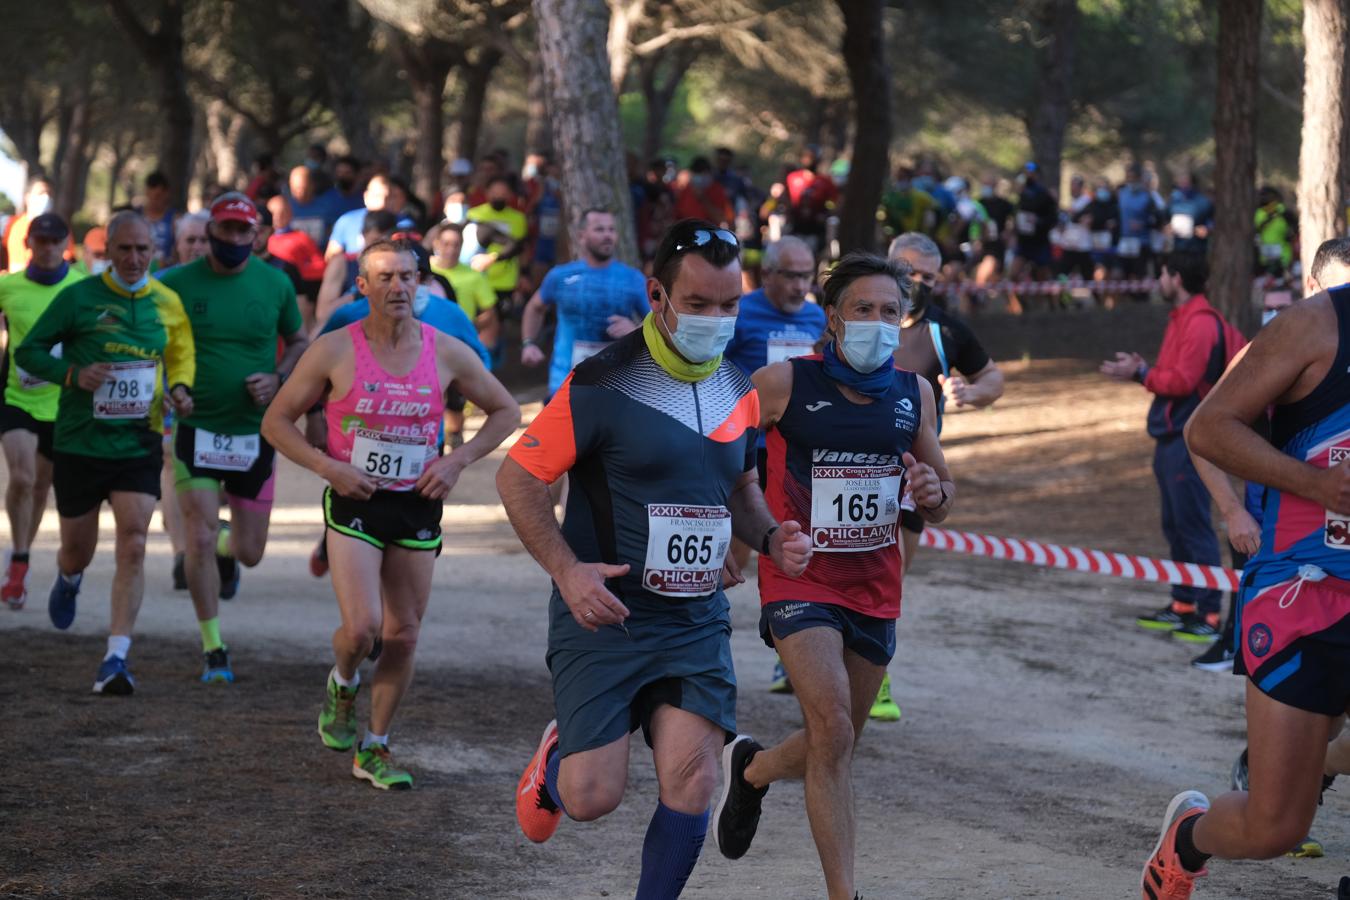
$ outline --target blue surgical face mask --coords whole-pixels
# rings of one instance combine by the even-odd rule
[[[251,243],[241,245],[228,242],[209,234],[208,235],[212,256],[226,269],[234,269],[242,265],[248,258],[252,249]]]
[[[887,363],[900,345],[900,329],[898,325],[879,321],[846,321],[844,325],[843,335],[839,340],[840,349],[845,361],[857,372],[870,373]]]
[[[735,331],[736,316],[701,316],[676,312],[677,327],[670,336],[675,349],[687,360],[693,363],[704,363],[723,353]]]
[[[1110,189],[1100,188],[1096,190],[1096,198],[1100,201],[1108,201],[1111,197]]]
[[[115,284],[124,290],[132,294],[137,293],[144,289],[148,286],[149,278],[149,272],[143,274],[141,278],[133,284],[125,282],[115,268],[109,268],[108,273]]]
[[[1266,309],[1262,310],[1261,323],[1262,328],[1267,325],[1276,317],[1279,312],[1279,309]]]

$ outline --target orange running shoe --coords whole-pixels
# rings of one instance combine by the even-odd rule
[[[25,606],[27,594],[27,579],[29,567],[28,562],[17,562],[10,560],[3,585],[0,588],[0,597],[12,610],[20,610]]]
[[[1196,878],[1207,875],[1206,869],[1193,873],[1184,867],[1175,846],[1177,832],[1181,823],[1201,815],[1209,809],[1209,801],[1204,794],[1194,791],[1185,791],[1175,796],[1170,803],[1165,814],[1160,838],[1143,870],[1141,884],[1142,900],[1189,900],[1194,889]]]
[[[516,799],[516,811],[518,823],[526,837],[533,842],[542,843],[548,840],[556,830],[562,814],[550,797],[546,785],[545,773],[550,754],[558,744],[557,721],[553,720],[546,726],[536,752],[526,767],[519,781]]]

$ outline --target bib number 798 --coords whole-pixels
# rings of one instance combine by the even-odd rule
[[[673,565],[683,564],[688,565],[707,565],[711,561],[713,553],[713,537],[710,533],[701,535],[676,533],[671,535],[667,545],[667,559]]]
[[[851,495],[838,494],[833,499],[833,503],[836,508],[836,514],[839,519],[856,523],[865,521],[870,522],[876,521],[879,515],[878,495],[873,492],[865,495],[856,493]]]

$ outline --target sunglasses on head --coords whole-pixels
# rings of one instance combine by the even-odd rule
[[[705,246],[715,238],[733,247],[740,249],[739,241],[733,233],[727,230],[720,229],[698,229],[693,231],[689,237],[676,243],[673,249],[673,253],[681,253],[695,248]]]

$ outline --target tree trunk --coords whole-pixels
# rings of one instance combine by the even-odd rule
[[[223,101],[215,99],[208,104],[206,112],[206,125],[207,139],[216,181],[221,184],[233,186],[238,183],[242,167],[240,153],[241,138],[245,123],[244,117],[235,111],[229,109]]]
[[[58,179],[56,187],[56,211],[69,222],[75,213],[83,204],[90,159],[90,126],[91,106],[87,79],[80,78],[71,88],[69,117],[63,137],[63,152],[59,167],[52,175]]]
[[[1304,69],[1303,115],[1299,165],[1298,203],[1302,266],[1305,272],[1310,270],[1315,253],[1320,243],[1343,232],[1343,194],[1340,180],[1344,134],[1345,99],[1344,95],[1347,13],[1347,0],[1305,0],[1303,9]]]
[[[632,32],[644,14],[645,0],[617,0],[611,4],[612,10],[607,33],[607,48],[610,65],[610,74],[613,90],[616,96],[622,93],[628,70],[632,62],[631,49],[631,36]]]
[[[413,97],[415,132],[412,190],[423,202],[432,203],[440,187],[441,173],[444,167],[444,150],[445,128],[444,99],[447,80],[454,66],[464,61],[463,48],[435,38],[415,39],[400,32],[396,34],[395,45],[407,75]]]
[[[460,111],[457,153],[459,157],[472,160],[476,158],[482,127],[487,92],[493,72],[502,59],[501,51],[491,47],[481,47],[477,60],[464,67],[464,94]]]
[[[353,63],[361,59],[370,39],[360,23],[353,22],[356,13],[350,0],[306,0],[303,4],[319,46],[324,50],[318,55],[322,62],[329,93],[329,102],[338,120],[351,154],[364,162],[374,161],[380,154],[362,82],[362,66]]]
[[[682,42],[669,51],[665,51],[643,58],[639,64],[639,76],[646,109],[646,118],[644,126],[643,161],[653,160],[661,151],[664,132],[675,95],[685,75],[700,51],[695,44]],[[663,81],[659,76],[663,67],[666,76]]]
[[[542,67],[537,54],[533,54],[530,59],[528,70],[527,93],[527,119],[525,137],[526,152],[541,152],[550,151],[552,147],[552,135],[547,104],[545,83]]]
[[[1027,119],[1028,135],[1034,159],[1042,171],[1042,183],[1058,195],[1060,188],[1061,161],[1070,114],[1073,67],[1080,16],[1077,0],[1038,0],[1033,12],[1031,23],[1035,38],[1036,80],[1033,103]]]
[[[836,0],[845,20],[842,53],[847,67],[853,99],[855,123],[850,172],[843,200],[843,210],[838,233],[839,251],[876,250],[876,212],[887,175],[892,128],[890,75],[885,54],[884,0]]]
[[[1215,225],[1211,253],[1210,299],[1231,322],[1247,331],[1256,320],[1250,298],[1253,268],[1253,243],[1255,198],[1257,111],[1262,0],[1222,0],[1218,5],[1217,70],[1224,75],[1218,80],[1214,121],[1215,153]]]
[[[532,0],[538,27],[540,56],[544,67],[553,133],[562,168],[564,197],[570,198],[566,210],[571,229],[572,247],[579,246],[580,213],[589,207],[603,207],[614,211],[619,241],[616,255],[631,264],[637,264],[634,227],[616,99],[612,87],[607,44],[609,11],[605,0]]]

